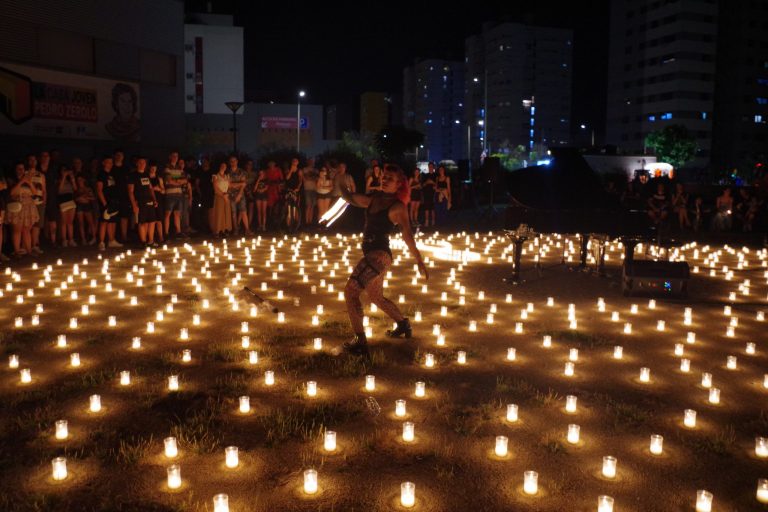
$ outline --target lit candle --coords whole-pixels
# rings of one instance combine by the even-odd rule
[[[430,368],[434,367],[435,362],[434,359],[434,355],[428,352],[425,356],[425,367]]]
[[[445,346],[445,336],[443,333],[439,333],[437,337],[436,344],[439,346]]]
[[[241,347],[245,349],[249,348],[250,346],[250,337],[247,335],[243,335],[241,338]]]
[[[467,363],[466,362],[466,352],[464,351],[458,351],[457,356],[457,363],[462,365]]]
[[[603,456],[602,474],[604,477],[612,479],[616,477],[617,459],[612,456]]]
[[[81,362],[80,359],[79,353],[72,353],[70,356],[70,363],[72,367],[79,367]]]
[[[249,396],[240,396],[239,399],[239,412],[245,414],[250,412],[250,400]]]
[[[569,424],[568,427],[567,437],[567,441],[572,444],[578,444],[580,437],[580,426],[575,424]]]
[[[611,313],[611,321],[614,322],[618,322],[620,318],[619,317],[619,312],[615,311]]]
[[[179,387],[178,375],[172,375],[168,377],[168,390],[171,391],[176,391],[180,388]]]
[[[697,490],[696,512],[711,512],[713,499],[713,494],[705,490]]]
[[[8,365],[10,369],[17,369],[19,365],[19,359],[17,355],[13,354],[9,356],[9,365]]]
[[[756,495],[757,500],[761,503],[768,503],[768,479],[758,479]]]
[[[574,362],[578,361],[578,357],[579,351],[577,348],[571,348],[569,351],[569,360]]]
[[[551,335],[544,335],[543,337],[542,346],[545,348],[550,348],[551,346],[552,340]]]
[[[228,494],[216,494],[213,498],[213,505],[214,509],[213,512],[229,512],[228,498]]]
[[[564,371],[564,375],[567,376],[573,376],[574,374],[574,369],[575,367],[573,362],[566,362],[565,364]]]
[[[190,350],[187,349],[182,351],[182,361],[185,362],[190,362],[191,360],[191,350]]]
[[[749,341],[746,345],[745,352],[750,355],[754,355],[756,352],[756,347],[755,343]]]
[[[518,419],[518,405],[516,404],[509,404],[507,405],[507,409],[506,420],[509,422],[516,422]]]
[[[120,385],[125,386],[130,385],[130,372],[128,371],[121,371],[120,374]]]
[[[304,471],[304,492],[311,495],[316,493],[318,489],[318,472],[314,469],[308,469]]]
[[[110,315],[108,318],[108,326],[111,327],[115,327],[116,325],[116,318],[114,315]]]
[[[31,382],[31,370],[29,369],[22,369],[20,372],[20,381],[25,384]]]
[[[768,438],[762,437],[755,437],[755,456],[762,458],[768,457]]]
[[[648,383],[650,380],[650,369],[646,367],[644,367],[640,369],[640,373],[639,380],[644,383]]]
[[[326,431],[324,437],[324,449],[329,452],[335,451],[337,446],[336,441],[336,431]]]
[[[654,299],[650,299],[648,304],[648,308],[651,309],[655,309],[656,307],[656,302]]]
[[[720,402],[720,389],[716,388],[711,388],[709,392],[709,402],[712,404],[719,404]]]
[[[633,315],[638,313],[638,305],[636,304],[632,304],[630,310],[631,314],[633,314]]]
[[[55,438],[58,440],[63,440],[68,438],[68,424],[67,420],[59,420],[55,422]]]
[[[225,463],[226,467],[231,468],[235,468],[239,465],[239,461],[238,448],[235,446],[229,446],[225,448]]]
[[[614,498],[606,495],[602,495],[598,497],[598,507],[597,512],[613,512]]]
[[[577,397],[573,395],[567,395],[566,398],[566,404],[565,408],[566,412],[571,413],[575,413],[577,410]]]
[[[614,348],[613,355],[614,359],[622,359],[623,357],[623,347],[621,346],[614,346]]]
[[[317,385],[316,381],[308,381],[306,386],[306,390],[307,396],[311,397],[315,397],[317,394]]]
[[[73,318],[75,317],[69,319],[69,328],[72,329],[77,329],[78,325],[77,318]]]
[[[424,398],[425,394],[425,383],[420,381],[415,383],[415,389],[414,393],[416,397]]]
[[[469,331],[472,332],[476,332],[477,330],[477,322],[473,320],[472,319],[469,323]]]
[[[181,328],[180,331],[180,339],[183,340],[187,340],[189,339],[188,328]]]
[[[675,356],[683,356],[684,352],[684,345],[679,343],[677,344],[675,344],[675,348],[674,352]]]
[[[413,442],[415,437],[414,426],[414,422],[405,422],[403,425],[402,437],[403,441],[408,442]]]
[[[508,450],[508,438],[502,435],[500,436],[496,436],[495,447],[495,455],[499,457],[506,457]]]
[[[396,401],[395,415],[398,417],[404,417],[406,414],[406,401],[401,399],[397,400]]]
[[[275,378],[274,371],[266,371],[265,374],[265,384],[268,386],[273,386],[275,382]]]
[[[102,406],[101,405],[101,400],[100,395],[98,395],[94,394],[89,397],[89,403],[90,411],[95,413],[101,411]]]
[[[67,474],[66,457],[57,457],[52,460],[52,478],[57,481],[63,480],[67,478]]]
[[[257,351],[250,351],[248,352],[249,364],[257,364],[258,362],[258,355]]]
[[[691,409],[685,409],[684,414],[684,425],[689,428],[695,428],[696,424],[697,412]]]
[[[178,454],[177,442],[175,437],[168,437],[164,439],[164,453],[167,458],[175,458]]]
[[[650,435],[650,452],[655,455],[660,455],[663,451],[663,436],[659,435]]]
[[[132,340],[132,349],[137,350],[141,348],[141,341],[140,337],[133,337]]]
[[[685,359],[681,359],[680,366],[680,370],[685,373],[689,372],[690,370],[690,361],[691,360],[683,358]]]
[[[283,312],[278,312],[278,323],[284,323],[285,321],[285,313]]]
[[[406,508],[412,508],[415,504],[415,484],[411,482],[402,482],[401,485],[401,496],[400,501],[402,506]]]
[[[733,370],[737,369],[737,357],[735,356],[728,356],[726,365],[727,369]]]
[[[702,387],[707,388],[711,388],[713,380],[711,375],[712,374],[704,372],[706,373],[702,373],[702,378],[701,383]]]
[[[687,335],[686,341],[690,344],[694,344],[696,340],[696,333],[694,332],[688,332]]]
[[[167,484],[170,489],[178,489],[181,485],[180,466],[175,464],[167,467]]]
[[[421,311],[416,311],[415,314],[415,321],[417,322],[421,322],[422,320],[422,315]]]
[[[623,330],[624,334],[628,334],[627,335],[632,333],[632,324],[630,323],[626,323],[624,324],[624,328]]]
[[[524,480],[523,489],[526,494],[531,495],[535,495],[538,490],[538,473],[534,471],[524,471]]]
[[[507,350],[507,360],[511,361],[515,361],[516,359],[516,349],[510,346]]]
[[[371,392],[375,390],[375,376],[373,375],[366,375],[365,378],[365,390]]]
[[[155,329],[154,322],[149,321],[151,322],[147,322],[147,333],[150,334],[155,332]]]
[[[664,331],[665,329],[665,321],[663,320],[658,320],[657,323],[657,330],[660,331]]]

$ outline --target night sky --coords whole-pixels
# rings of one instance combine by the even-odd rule
[[[608,0],[580,2],[532,1],[528,3],[507,2],[485,6],[475,2],[458,5],[447,2],[303,2],[285,1],[257,2],[238,0],[186,0],[187,11],[205,12],[208,4],[212,5],[212,12],[234,14],[236,24],[245,27],[245,86],[247,99],[283,101],[294,101],[297,91],[303,87],[308,93],[307,102],[329,105],[335,103],[354,105],[359,104],[359,94],[365,91],[402,92],[402,69],[418,58],[442,58],[463,60],[464,37],[478,33],[484,21],[511,21],[574,29],[574,72],[572,125],[577,126],[582,122],[594,125],[601,134],[604,123],[608,29]]]

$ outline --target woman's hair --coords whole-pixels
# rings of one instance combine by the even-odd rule
[[[385,164],[383,170],[397,175],[399,182],[399,184],[395,194],[398,200],[407,205],[410,199],[410,186],[407,178],[405,174],[399,166],[395,164]]]

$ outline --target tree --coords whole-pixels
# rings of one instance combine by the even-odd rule
[[[523,167],[525,161],[529,159],[526,148],[522,145],[511,147],[501,145],[502,153],[495,153],[490,156],[499,158],[503,168],[507,170],[515,170]]]
[[[376,144],[382,156],[386,160],[403,164],[405,159],[405,154],[413,152],[420,145],[424,142],[424,134],[415,130],[409,129],[401,125],[391,125],[382,129],[376,136]]]
[[[646,136],[645,145],[649,148],[653,149],[656,155],[659,160],[670,164],[676,168],[680,168],[693,159],[698,148],[694,137],[685,126],[679,125],[669,125],[662,129],[650,133]]]
[[[338,144],[336,148],[338,151],[352,153],[362,160],[367,161],[380,157],[376,144],[375,136],[369,133],[349,132],[342,133],[342,139]]]

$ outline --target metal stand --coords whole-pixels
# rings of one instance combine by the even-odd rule
[[[521,272],[521,260],[523,244],[535,234],[527,226],[521,224],[517,230],[504,230],[505,235],[509,238],[513,245],[513,272],[512,276],[504,278],[504,282],[515,285],[521,284],[523,281],[520,276]],[[539,262],[536,265],[537,271],[539,268]]]

